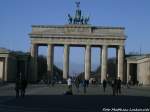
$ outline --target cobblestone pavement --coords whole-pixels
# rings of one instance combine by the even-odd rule
[[[96,112],[107,111],[111,109],[110,111],[116,111],[113,109],[136,109],[134,108],[141,109],[149,109],[150,112],[150,87],[147,86],[143,87],[130,87],[130,90],[125,87],[122,88],[122,95],[118,96],[112,96],[112,91],[110,87],[107,87],[106,92],[104,93],[102,88],[100,85],[98,86],[91,85],[88,87],[86,95],[83,93],[83,89],[84,88],[80,87],[79,94],[74,86],[73,87],[73,95],[63,95],[63,93],[67,90],[68,90],[66,85],[56,85],[53,87],[46,85],[29,85],[27,89],[26,95],[24,98],[20,97],[19,98],[15,98],[14,84],[8,84],[0,87],[0,112]]]

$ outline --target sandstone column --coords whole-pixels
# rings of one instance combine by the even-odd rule
[[[140,75],[139,77],[140,71],[140,65],[141,64],[137,63],[137,81],[141,80],[140,79]],[[149,71],[149,73],[150,73],[150,72]]]
[[[69,75],[69,45],[64,45],[64,58],[63,71],[63,79],[67,79]]]
[[[130,63],[127,62],[127,84],[129,82],[130,78]]]
[[[107,47],[108,46],[104,45],[102,47],[102,56],[101,69],[101,84],[105,78],[106,80],[107,70]]]
[[[48,84],[50,82],[50,78],[51,80],[53,76],[53,59],[54,53],[54,49],[53,45],[49,44],[48,46],[48,50],[47,61],[47,70],[48,80]]]
[[[118,76],[118,47],[116,47],[116,64],[115,68],[116,66],[115,73],[115,78],[119,77]]]
[[[5,65],[4,70],[5,68],[4,74],[4,78],[3,76],[4,81],[7,81],[8,71],[8,57],[6,57],[5,60]]]
[[[31,75],[31,81],[35,81],[33,82],[37,81],[37,75],[38,77],[37,70],[37,64],[38,50],[38,45],[36,44],[32,44],[31,49],[31,73],[32,77]]]
[[[90,78],[91,64],[91,49],[90,45],[87,45],[85,49],[85,80],[89,80]]]
[[[100,62],[99,66],[103,65],[102,64],[102,48],[100,46]],[[99,72],[98,77],[98,82],[101,82],[101,74],[100,70],[101,72],[100,68],[99,70],[98,74]]]
[[[28,69],[28,59],[24,60],[25,64],[25,73],[24,78],[27,79],[28,71],[27,73]]]
[[[119,46],[118,51],[118,77],[120,77],[121,81],[125,81],[123,79],[123,71],[124,65],[123,67],[124,63],[124,46]]]

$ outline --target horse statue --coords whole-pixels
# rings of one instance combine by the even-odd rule
[[[84,22],[84,24],[88,24],[90,18],[89,17],[85,17]]]
[[[79,9],[77,9],[75,15],[74,20],[74,24],[80,24],[81,22],[81,10]]]
[[[80,2],[76,2],[77,8],[75,12],[75,16],[72,17],[69,13],[68,16],[68,20],[69,24],[88,24],[90,18],[88,17],[90,16],[86,17],[83,16],[79,5],[80,5]]]
[[[71,24],[73,23],[73,19],[70,14],[68,14],[69,20],[68,18],[69,24]]]

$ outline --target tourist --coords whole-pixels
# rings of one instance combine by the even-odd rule
[[[24,97],[25,95],[26,90],[25,92],[27,85],[27,80],[23,79],[22,81],[21,79],[21,96]]]
[[[117,78],[113,79],[111,83],[113,94],[114,97],[116,94],[116,89],[117,83],[117,79],[115,79]]]
[[[84,94],[86,94],[87,81],[87,80],[84,79],[83,82],[83,86]]]
[[[70,77],[67,79],[68,90],[65,92],[65,95],[72,95],[72,81]]]
[[[70,77],[69,77],[67,81],[68,88],[71,89],[72,89],[72,81]]]
[[[54,87],[55,83],[55,79],[52,79],[51,82],[51,86]]]
[[[103,83],[103,88],[105,94],[105,90],[107,85],[107,82],[104,78]]]
[[[16,98],[19,97],[19,93],[21,93],[19,91],[21,87],[21,84],[19,78],[16,79],[15,88],[16,94]]]
[[[130,89],[130,85],[129,80],[126,85],[127,89]]]
[[[118,77],[117,82],[117,95],[121,94],[121,82],[120,77]]]
[[[86,86],[89,87],[89,80],[86,80]]]
[[[79,77],[76,77],[75,81],[75,85],[77,89],[77,93],[79,93],[79,89],[80,81]]]

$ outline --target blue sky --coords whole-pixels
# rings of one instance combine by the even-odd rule
[[[75,4],[75,0],[0,0],[0,47],[2,47],[13,50],[29,51],[30,45],[30,40],[28,35],[31,31],[31,25],[37,25],[41,24],[48,25],[62,25],[67,24],[67,14],[69,13],[73,15],[76,7]],[[90,24],[98,26],[121,26],[126,27],[125,32],[127,36],[126,44],[125,45],[126,53],[133,52],[139,52],[141,47],[142,53],[150,53],[150,43],[149,45],[150,39],[150,0],[77,0],[81,2],[80,6],[83,11],[84,15],[90,15]],[[71,48],[71,59],[70,59],[72,63],[80,63],[82,66],[84,62],[84,49]],[[92,62],[94,66],[98,65],[99,53],[99,48],[96,49],[92,49]],[[61,63],[63,58],[58,58],[63,52],[63,48],[55,48],[55,63]],[[41,47],[39,52],[43,53],[46,52],[46,48]],[[109,50],[109,54],[110,56],[114,54],[114,50]],[[76,54],[80,52],[78,57]]]

